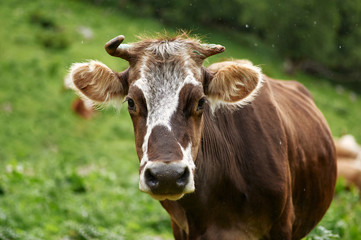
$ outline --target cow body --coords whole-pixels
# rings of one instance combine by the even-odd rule
[[[259,96],[248,106],[233,112],[219,111],[213,116],[208,112],[205,116],[204,131],[202,137],[202,145],[196,161],[196,191],[176,202],[168,201],[161,202],[171,216],[176,239],[299,239],[306,235],[323,216],[333,196],[333,185],[335,181],[335,165],[334,160],[335,152],[330,133],[324,119],[315,106],[308,92],[298,83],[272,80],[267,78]]]
[[[214,64],[207,68],[202,67],[203,60],[211,55],[225,51],[223,46],[217,45],[204,45],[191,39],[180,38],[149,40],[122,46],[123,36],[119,36],[106,44],[106,49],[109,54],[128,60],[131,66],[123,73],[116,73],[101,63],[95,61],[73,65],[68,81],[79,94],[96,102],[102,102],[118,97],[126,99],[134,128],[137,153],[140,161],[140,175],[139,188],[161,202],[170,215],[175,239],[301,239],[320,221],[332,200],[336,178],[335,148],[327,123],[315,105],[309,92],[299,83],[273,80],[263,75],[258,67],[245,60],[228,61]]]

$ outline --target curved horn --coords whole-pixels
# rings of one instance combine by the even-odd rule
[[[128,44],[120,44],[123,42],[124,38],[124,36],[123,35],[119,35],[106,43],[105,45],[105,49],[109,55],[117,57],[119,57],[128,61],[130,60],[132,56],[130,52],[130,50],[132,46]]]
[[[201,44],[201,54],[205,57],[203,58],[207,58],[213,55],[224,52],[225,51],[225,47],[221,45],[215,44]]]

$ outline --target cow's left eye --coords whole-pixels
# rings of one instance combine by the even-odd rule
[[[206,101],[206,100],[204,97],[202,98],[198,101],[198,105],[196,110],[197,112],[203,110],[204,106],[204,104]]]
[[[128,100],[128,109],[134,111],[136,111],[136,107],[133,99],[129,98],[128,98],[127,102]]]

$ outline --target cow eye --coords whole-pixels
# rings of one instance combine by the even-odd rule
[[[128,103],[128,108],[129,110],[136,111],[136,107],[133,99],[129,98],[127,99]]]
[[[204,104],[206,101],[206,100],[204,97],[202,98],[198,101],[198,105],[196,110],[197,112],[203,110],[204,106]]]

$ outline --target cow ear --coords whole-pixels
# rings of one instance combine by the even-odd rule
[[[122,99],[126,95],[128,90],[127,77],[128,76],[127,71],[120,73],[116,73],[102,63],[97,61],[92,60],[92,61],[85,63],[75,63],[71,66],[69,75],[66,77],[65,82],[66,87],[73,89],[76,92],[82,97],[90,100],[95,103],[104,103],[117,98]]]
[[[261,69],[253,65],[250,61],[244,60],[235,60],[231,61],[227,61],[213,64],[208,67],[209,79],[205,91],[213,111],[220,107],[224,107],[231,109],[242,107],[252,101],[259,91],[263,81]]]

